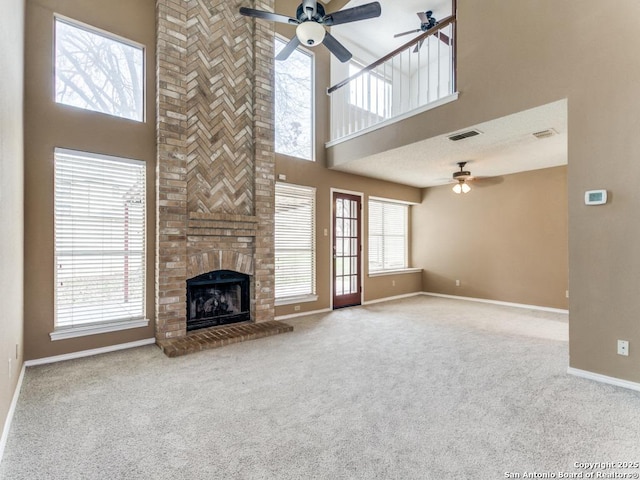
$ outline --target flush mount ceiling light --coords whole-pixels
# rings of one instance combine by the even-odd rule
[[[471,190],[470,186],[465,181],[472,179],[470,171],[465,171],[464,168],[467,162],[457,162],[458,165],[461,171],[453,172],[453,179],[459,182],[453,186],[452,190],[457,194],[463,193],[467,193]]]

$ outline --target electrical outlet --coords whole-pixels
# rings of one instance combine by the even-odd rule
[[[569,298],[569,290],[566,290],[565,294],[566,298]]]
[[[455,280],[455,284],[458,288],[461,284],[460,280],[456,279],[458,280]]]
[[[392,280],[392,285],[394,288],[396,284],[395,280]]]
[[[300,311],[300,305],[296,305],[295,307],[294,305],[294,311]]]
[[[629,355],[629,342],[625,340],[618,340],[617,343],[617,351],[618,355],[627,356]]]

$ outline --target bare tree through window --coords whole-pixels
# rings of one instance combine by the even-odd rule
[[[144,116],[143,80],[144,76],[144,50],[140,47],[128,43],[56,17],[56,63],[55,67],[56,89],[56,101],[63,104],[143,122]]]
[[[275,61],[275,150],[279,153],[307,160],[313,160],[313,58],[311,54],[297,48],[286,61]],[[286,43],[276,37],[275,42],[275,54],[279,53]]]

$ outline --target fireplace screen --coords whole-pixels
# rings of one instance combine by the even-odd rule
[[[214,326],[227,324],[250,320],[249,295],[249,276],[241,273],[225,270],[212,272],[187,280],[187,331]]]

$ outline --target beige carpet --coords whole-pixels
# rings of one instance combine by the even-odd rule
[[[593,382],[567,375],[567,322],[563,315],[429,297],[418,297],[288,321],[295,326],[295,332],[171,359],[153,346],[27,369],[0,473],[3,479],[415,479],[499,479],[509,472],[588,472],[575,466],[575,462],[640,461],[640,393]]]

